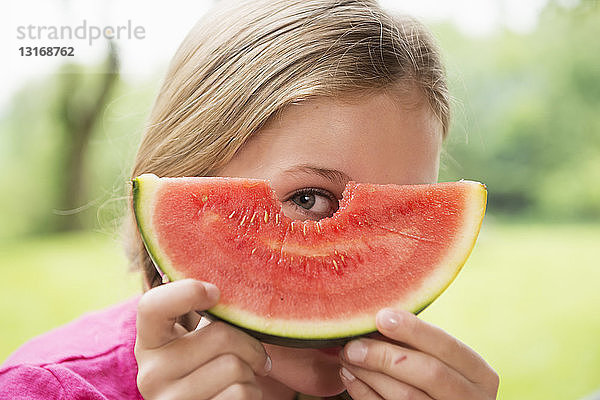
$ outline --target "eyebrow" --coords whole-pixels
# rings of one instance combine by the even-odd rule
[[[315,174],[320,176],[328,180],[334,184],[345,186],[348,181],[354,180],[345,173],[338,170],[323,168],[308,164],[302,164],[293,167],[283,172],[283,174],[287,175],[308,174]]]

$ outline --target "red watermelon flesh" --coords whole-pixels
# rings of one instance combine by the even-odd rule
[[[291,220],[283,214],[280,203],[266,181],[236,178],[205,177],[199,178],[160,178],[146,173],[134,180],[134,208],[139,228],[147,248],[158,268],[172,280],[193,278],[214,283],[221,289],[221,302],[208,312],[263,338],[275,338],[275,343],[297,345],[331,345],[331,340],[361,335],[375,330],[374,315],[383,307],[394,307],[418,312],[431,303],[454,279],[473,248],[485,212],[486,196],[485,186],[477,182],[465,181],[425,185],[382,185],[348,182],[337,212],[331,217],[316,221]]]

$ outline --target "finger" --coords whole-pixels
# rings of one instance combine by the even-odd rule
[[[396,340],[390,338],[385,336],[378,331],[377,331],[375,332],[374,332],[364,336],[364,337],[368,338],[382,341],[397,345],[399,345],[402,347],[410,349],[416,349],[406,343]]]
[[[177,318],[194,310],[205,310],[215,305],[218,301],[219,291],[214,285],[196,280],[186,279],[155,287],[144,294],[138,304],[137,323],[137,334],[136,345],[148,349],[160,347],[179,336],[182,332],[175,327]]]
[[[356,378],[356,376],[346,368],[342,367],[340,370],[340,377],[342,382],[346,388],[348,393],[353,399],[370,400],[383,400],[381,396],[380,396],[370,387],[367,384]]]
[[[384,399],[392,399],[433,400],[432,398],[422,391],[412,386],[399,381],[387,375],[347,364],[348,363],[343,363],[343,368],[352,375],[368,386]]]
[[[197,400],[202,399],[210,399],[222,392],[232,385],[245,384],[255,384],[256,380],[252,369],[244,362],[236,356],[229,354],[225,354],[209,362],[185,376],[172,382],[163,394],[167,398],[182,400],[191,399]]]
[[[404,311],[397,311],[389,309],[383,309],[377,315],[376,322],[379,330],[382,334],[397,341],[405,343],[442,361],[473,382],[488,385],[493,384],[497,375],[485,360],[469,347],[443,330],[422,320],[411,313]]]
[[[243,332],[223,322],[214,322],[203,328],[190,332],[176,340],[169,343],[160,349],[162,355],[165,359],[165,363],[169,360],[177,360],[175,365],[172,365],[168,373],[172,379],[188,374],[199,367],[216,358],[225,354],[231,354],[248,364],[257,375],[267,375],[271,368],[271,361],[263,346],[259,341]]]
[[[370,339],[361,339],[350,342],[344,349],[342,355],[344,360],[349,363],[369,370],[382,373],[421,390],[433,398],[456,399],[476,399],[479,391],[474,384],[444,363],[429,355],[419,351],[407,349],[388,343]]]
[[[261,400],[263,396],[262,392],[258,386],[253,384],[235,384],[228,387],[222,392],[213,398],[213,400]]]

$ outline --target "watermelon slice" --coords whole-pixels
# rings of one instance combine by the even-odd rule
[[[380,185],[348,182],[338,209],[332,217],[314,221],[291,220],[283,214],[281,205],[266,180],[212,177],[159,178],[151,174],[144,174],[133,180],[133,204],[138,226],[147,249],[160,272],[170,280],[193,278],[214,283],[221,289],[221,302],[207,313],[243,329],[264,341],[283,345],[318,347],[338,345],[351,338],[376,331],[374,315],[384,306],[405,309],[417,313],[429,305],[454,279],[472,250],[484,216],[487,192],[482,183],[467,181],[422,185]]]

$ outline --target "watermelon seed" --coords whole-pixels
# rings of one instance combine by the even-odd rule
[[[335,260],[332,260],[334,267],[337,272],[338,268],[337,264]]]
[[[244,215],[239,225],[242,226],[245,221],[246,217],[246,215]]]
[[[293,232],[294,230],[294,222],[292,221],[290,225],[290,232]]]
[[[255,211],[251,218],[249,224],[252,224],[256,216],[256,212]]]
[[[344,262],[344,256],[341,254],[336,250],[334,250],[334,254],[339,257],[341,262],[342,262],[343,265]]]
[[[228,218],[230,219],[235,215],[236,211],[234,210],[229,216]]]
[[[268,215],[267,211],[265,211],[264,220],[265,223],[269,222],[268,221]]]
[[[321,227],[320,222],[317,222],[316,224],[316,228],[319,234],[320,233],[323,231],[321,231]]]
[[[306,236],[306,224],[303,224],[303,235]]]
[[[207,195],[203,195],[202,197],[202,201],[205,202],[208,200],[208,196]]]
[[[275,216],[276,224],[279,224],[279,214],[276,214]]]
[[[256,252],[257,248],[253,248],[251,252],[251,256],[252,255]]]

